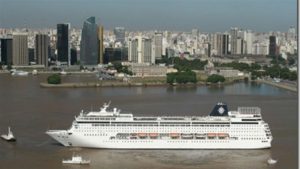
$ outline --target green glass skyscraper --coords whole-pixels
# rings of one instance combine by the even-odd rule
[[[83,26],[81,38],[80,51],[80,60],[83,65],[96,65],[99,63],[98,59],[99,60],[98,54],[99,50],[98,31],[98,26],[95,22],[95,17],[90,17],[84,22]]]

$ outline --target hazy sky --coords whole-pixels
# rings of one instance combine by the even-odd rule
[[[0,0],[0,27],[5,28],[15,27],[44,28],[51,27],[55,28],[57,23],[64,22],[69,22],[73,27],[81,28],[84,20],[90,16],[96,16],[99,23],[103,24],[105,29],[110,29],[116,26],[123,26],[128,30],[168,30],[189,31],[194,28],[198,28],[202,32],[222,32],[230,29],[230,27],[239,27],[261,32],[268,31],[286,31],[291,25],[296,26],[297,22],[297,0]]]

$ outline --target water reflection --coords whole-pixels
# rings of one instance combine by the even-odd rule
[[[214,166],[215,169],[219,167],[224,168],[267,168],[266,160],[271,156],[270,150],[224,150],[108,150],[102,149],[103,150],[86,149],[71,149],[62,149],[59,153],[67,156],[71,156],[74,152],[92,160],[91,165],[92,168],[99,166],[101,166],[104,168],[117,168],[121,166],[115,164],[117,162],[123,165],[123,167],[128,168],[146,168],[157,167],[166,168],[164,167],[173,168],[199,168],[207,166]]]
[[[192,93],[196,93],[197,91],[197,86],[193,86],[195,85],[191,86],[170,86],[166,87],[167,94],[168,93],[187,93],[185,92]]]

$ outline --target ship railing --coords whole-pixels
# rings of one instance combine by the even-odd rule
[[[261,108],[257,107],[238,107],[238,111],[236,111],[240,114],[250,114],[254,115],[261,114]]]

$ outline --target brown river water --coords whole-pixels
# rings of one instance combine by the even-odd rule
[[[297,109],[298,97],[296,93],[263,84],[247,83],[238,83],[221,87],[208,87],[204,86],[192,87],[131,87],[89,88],[66,88],[52,89],[39,87],[39,82],[45,81],[46,75],[22,77],[13,77],[7,74],[0,74],[0,133],[7,133],[7,125],[11,127],[17,139],[17,143],[10,143],[0,140],[0,169],[77,169],[81,168],[100,169],[138,169],[142,168],[167,169],[185,168],[190,169],[218,169],[222,168],[243,169],[250,169],[285,168],[292,169],[298,167],[298,114]],[[257,150],[114,150],[102,149],[70,148],[62,146],[45,134],[47,129],[66,129],[70,127],[75,115],[79,114],[81,109],[88,110],[99,109],[103,102],[112,101],[111,106],[115,106],[126,112],[131,112],[135,115],[141,116],[146,115],[207,115],[218,100],[227,103],[230,110],[235,110],[239,106],[261,106],[263,119],[269,123],[274,138],[271,149]],[[87,166],[63,165],[60,161],[71,157],[73,152],[91,160],[91,164]],[[98,80],[92,75],[88,76],[74,76],[63,77],[63,81],[67,82],[82,81],[94,81]],[[278,159],[278,163],[271,166],[266,163],[269,157]]]

